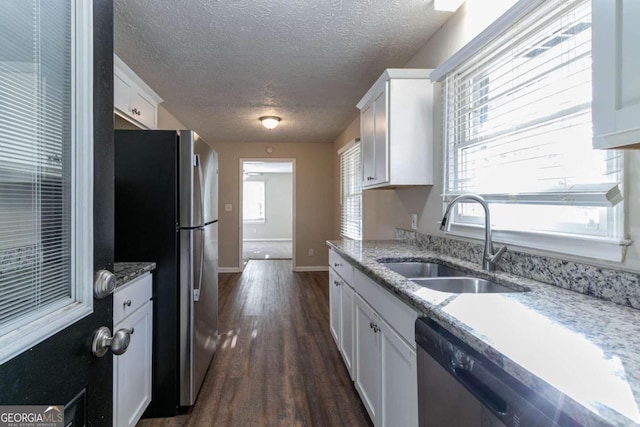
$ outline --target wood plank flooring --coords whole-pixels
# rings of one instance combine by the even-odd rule
[[[187,414],[172,418],[140,420],[137,427],[178,426],[370,426],[371,422],[359,398],[329,331],[328,288],[328,276],[327,272],[292,273],[290,261],[251,260],[242,274],[220,274],[219,293],[219,321],[220,343],[196,403]]]

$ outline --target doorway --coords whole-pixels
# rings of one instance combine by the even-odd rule
[[[240,227],[239,240],[241,267],[242,270],[250,260],[292,260],[292,267],[295,252],[294,225],[295,220],[294,207],[295,159],[240,159],[241,180],[240,191]]]

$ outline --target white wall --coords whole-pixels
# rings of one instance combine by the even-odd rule
[[[265,181],[265,217],[266,219],[264,223],[243,223],[243,240],[266,240],[275,239],[279,240],[292,238],[292,200],[293,196],[292,179],[292,173],[264,173],[259,176],[250,176],[245,181]]]
[[[434,112],[434,157],[436,161],[434,167],[435,184],[431,187],[387,191],[365,198],[365,215],[373,215],[379,217],[365,234],[365,238],[392,238],[389,231],[395,228],[410,228],[410,213],[419,213],[418,231],[429,234],[442,235],[437,224],[443,214],[443,205],[440,197],[443,178],[442,129],[441,92],[437,85]],[[490,8],[484,0],[467,0],[466,5],[461,7],[452,17],[421,49],[405,66],[409,68],[436,68],[487,26],[498,16],[509,7],[513,0],[492,1]],[[625,262],[621,264],[589,259],[582,259],[523,248],[517,248],[525,252],[543,254],[565,259],[572,259],[590,264],[637,272],[640,270],[640,150],[629,150],[627,154],[626,181],[626,190],[627,228],[628,238],[636,242],[628,250]]]

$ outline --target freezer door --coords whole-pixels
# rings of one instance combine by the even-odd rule
[[[208,368],[217,347],[218,335],[217,321],[218,307],[218,223],[213,223],[209,225],[191,230],[181,230],[181,237],[185,244],[188,244],[191,261],[187,267],[190,272],[187,284],[180,298],[184,302],[181,314],[181,379],[180,402],[181,406],[190,406],[194,404]]]
[[[180,181],[179,185],[180,195],[180,227],[196,227],[217,220],[218,210],[217,204],[218,198],[218,189],[217,174],[218,170],[217,153],[192,130],[180,130]]]
[[[200,203],[202,215],[202,223],[207,224],[218,219],[218,157],[216,151],[211,148],[207,143],[196,137],[195,148],[195,152],[199,159],[200,166],[194,169],[194,175],[195,189],[195,197]]]

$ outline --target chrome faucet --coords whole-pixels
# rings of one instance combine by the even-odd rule
[[[469,194],[457,196],[449,203],[446,209],[439,229],[446,232],[449,230],[449,218],[452,207],[457,203],[463,201],[474,201],[478,203],[483,207],[485,214],[485,242],[482,260],[482,269],[489,271],[495,271],[495,265],[503,255],[507,249],[506,246],[501,247],[498,251],[494,253],[489,206],[484,198],[478,195]]]

